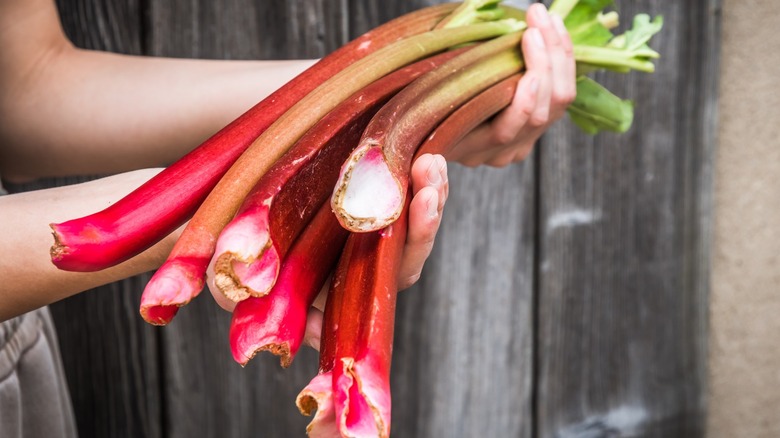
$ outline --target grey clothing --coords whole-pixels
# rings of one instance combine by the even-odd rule
[[[77,437],[73,413],[60,358],[56,336],[50,314],[46,307],[0,323],[0,438]]]

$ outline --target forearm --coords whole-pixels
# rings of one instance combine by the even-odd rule
[[[311,60],[285,61],[235,61],[178,59],[122,55],[74,48],[64,35],[53,0],[1,0],[0,5],[0,88],[0,173],[4,178],[19,181],[41,177],[80,174],[104,174],[167,165],[187,152],[311,64]]]
[[[154,269],[162,263],[174,242],[175,233],[135,258],[116,266],[99,272],[87,273],[68,272],[59,270],[50,262],[49,249],[53,242],[48,224],[78,217],[100,210],[131,191],[157,173],[160,169],[145,169],[81,184],[0,197],[0,228],[3,232],[0,242],[0,279],[0,321],[59,300],[94,287]]]
[[[7,178],[17,179],[74,174],[114,173],[139,168],[166,165],[183,155],[309,65],[312,61],[223,61],[174,59],[128,56],[70,48],[57,53],[35,80],[6,105],[0,129],[5,143],[0,153],[1,173]]]

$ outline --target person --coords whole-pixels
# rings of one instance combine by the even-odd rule
[[[75,48],[63,32],[53,0],[0,0],[0,176],[8,182],[24,182],[44,177],[94,174],[113,175],[77,185],[0,196],[0,228],[6,231],[0,239],[0,250],[8,256],[0,258],[0,354],[0,383],[0,436],[37,435],[57,436],[73,432],[54,334],[45,306],[94,287],[154,269],[162,263],[178,235],[178,230],[135,258],[114,267],[94,273],[77,273],[58,270],[49,261],[48,250],[52,243],[48,224],[90,214],[117,200],[160,171],[160,167],[177,159],[315,61],[241,61],[174,59],[123,55]],[[561,20],[548,14],[542,4],[533,4],[528,11],[528,26],[521,45],[527,67],[511,106],[464,138],[447,157],[425,155],[415,161],[412,172],[413,197],[408,234],[399,281],[404,288],[416,282],[430,253],[441,218],[448,191],[446,159],[470,166],[504,166],[524,159],[545,130],[562,116],[575,95],[575,67],[570,40]],[[47,394],[30,398],[34,405],[5,407],[11,398],[3,396],[4,382],[23,364],[28,367],[37,360],[45,364],[37,368],[49,386],[21,387],[21,392]],[[318,313],[314,311],[307,332],[307,344],[318,347]],[[21,335],[29,344],[44,338],[43,351],[18,344]],[[19,411],[15,421],[5,421],[5,413]],[[48,414],[31,416],[24,410],[40,410]],[[48,405],[56,399],[60,409]],[[36,351],[36,359],[25,352]]]

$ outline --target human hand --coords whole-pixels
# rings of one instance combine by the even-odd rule
[[[409,218],[407,236],[397,280],[399,289],[408,288],[419,279],[424,263],[430,254],[441,221],[443,208],[449,191],[446,161],[441,155],[424,154],[414,162],[411,171],[411,179],[413,195],[409,208]],[[318,349],[324,308],[329,281],[322,290],[308,313],[304,343]],[[230,311],[235,307],[235,303],[228,300],[215,286],[213,280],[213,272],[210,273],[207,283],[214,300],[224,309]]]
[[[446,161],[441,155],[423,154],[413,164],[411,174],[413,196],[409,209],[409,223],[405,245],[398,277],[398,290],[410,287],[419,279],[424,264],[431,252],[441,221],[443,209],[449,190]],[[319,351],[323,313],[327,292],[327,285],[314,302],[308,314],[304,343]]]
[[[560,17],[547,12],[545,5],[536,2],[528,8],[526,19],[528,26],[521,44],[527,70],[518,83],[512,103],[494,118],[475,129],[453,148],[447,156],[448,160],[457,161],[467,166],[487,165],[501,167],[524,159],[531,151],[536,140],[556,121],[564,115],[566,109],[576,96],[576,68],[571,40]]]

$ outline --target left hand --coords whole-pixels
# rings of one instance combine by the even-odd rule
[[[531,151],[535,142],[554,122],[563,117],[566,109],[576,96],[576,67],[571,40],[561,18],[548,12],[543,4],[535,3],[529,7],[526,18],[528,26],[521,44],[527,70],[518,83],[512,103],[494,118],[475,129],[453,148],[447,159],[469,166],[487,165],[501,167],[524,159]]]

